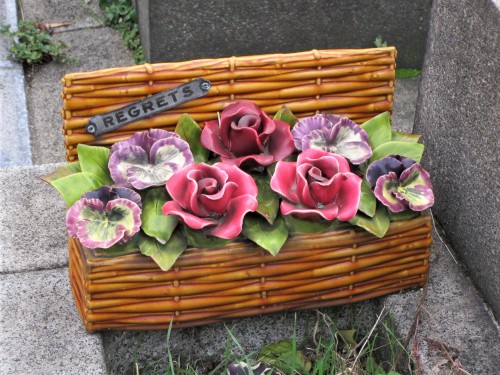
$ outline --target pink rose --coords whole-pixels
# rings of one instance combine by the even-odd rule
[[[218,120],[206,122],[201,135],[201,142],[203,146],[221,156],[221,161],[239,166],[243,164],[252,167],[259,165],[266,166],[290,156],[294,149],[294,144],[289,125],[281,120],[273,120],[263,111],[252,102],[244,101],[227,106],[220,115],[220,125]]]
[[[290,214],[300,219],[321,219],[332,220],[337,218],[342,221],[347,221],[353,218],[357,212],[360,199],[362,178],[350,172],[349,165],[346,159],[339,155],[316,149],[308,149],[299,154],[297,162],[278,162],[273,176],[270,183],[272,189],[282,195],[283,199],[280,208],[282,215]]]
[[[235,166],[230,164],[218,163],[211,166],[203,163],[198,164],[191,164],[176,172],[166,183],[167,190],[173,200],[165,203],[162,210],[163,214],[177,216],[184,224],[193,229],[207,229],[207,233],[213,236],[228,239],[238,236],[241,232],[245,213],[257,210],[258,204],[256,198],[258,191],[256,184],[252,177]]]

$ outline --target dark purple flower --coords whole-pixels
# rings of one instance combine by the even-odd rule
[[[411,159],[398,155],[391,155],[374,162],[368,167],[366,175],[367,179],[371,185],[378,200],[386,206],[393,212],[397,213],[409,208],[415,211],[422,211],[430,207],[434,204],[434,196],[430,177],[427,171]]]

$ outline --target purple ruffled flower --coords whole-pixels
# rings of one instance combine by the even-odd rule
[[[189,144],[180,138],[178,134],[158,129],[153,129],[149,131],[137,133],[129,139],[121,142],[115,143],[111,149],[111,153],[108,165],[112,179],[116,184],[128,187],[133,187],[137,189],[144,189],[153,186],[159,186],[164,185],[169,178],[178,170],[185,166],[194,162],[194,159],[189,147]]]
[[[351,120],[345,117],[338,117],[333,115],[319,114],[314,116],[301,119],[297,123],[292,130],[292,135],[294,140],[295,146],[298,150],[305,150],[311,148],[339,154],[349,160],[354,164],[359,164],[371,157],[372,153],[367,133],[358,125]]]

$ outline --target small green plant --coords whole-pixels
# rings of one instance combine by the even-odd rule
[[[67,45],[61,41],[53,42],[51,36],[43,25],[37,24],[29,20],[19,22],[17,31],[11,31],[11,25],[5,25],[0,28],[0,35],[8,37],[12,39],[13,43],[9,50],[9,58],[27,65],[41,64],[53,61],[64,63],[72,62],[74,60],[66,54]]]
[[[384,41],[381,35],[377,35],[374,40],[374,45],[379,48],[383,47],[387,47],[388,45],[386,41]]]
[[[421,75],[421,70],[419,69],[403,68],[399,68],[397,69],[396,70],[396,78],[413,78],[417,77]]]
[[[130,0],[100,0],[99,5],[104,14],[104,24],[119,31],[126,46],[128,48],[133,51],[135,64],[140,64],[144,63],[144,52],[140,41],[138,24],[137,23],[137,14],[132,5]]]
[[[321,318],[330,330],[327,337],[317,337],[313,333],[313,339],[315,343],[313,347],[299,347],[296,331],[296,316],[294,322],[291,339],[283,340],[265,345],[258,353],[253,352],[247,353],[233,332],[233,327],[226,327],[227,335],[224,360],[219,363],[206,366],[196,362],[183,363],[180,357],[176,357],[171,353],[170,327],[166,335],[166,352],[163,357],[146,365],[139,370],[139,364],[136,360],[132,369],[134,375],[151,374],[182,375],[213,375],[226,374],[226,369],[231,369],[229,374],[238,374],[242,373],[253,374],[252,368],[265,367],[273,369],[268,374],[297,375],[333,375],[337,374],[352,375],[403,375],[395,369],[397,360],[406,360],[412,362],[410,355],[396,336],[393,324],[383,310],[369,333],[363,337],[358,337],[356,329],[339,330],[334,320],[326,314],[318,313],[318,319]],[[408,374],[414,374],[410,364]],[[406,355],[400,357],[401,352]]]

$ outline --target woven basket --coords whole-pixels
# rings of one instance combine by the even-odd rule
[[[354,122],[362,123],[382,112],[392,110],[395,70],[395,47],[382,48],[354,50],[314,50],[310,52],[211,59],[107,69],[92,72],[67,74],[63,79],[63,129],[68,160],[74,160],[77,154],[76,147],[79,143],[109,145],[127,138],[137,131],[155,128],[173,130],[181,114],[188,113],[198,122],[215,119],[219,111],[236,100],[247,99],[251,100],[268,113],[274,115],[284,103],[300,118],[320,111],[350,117]],[[161,91],[172,88],[196,78],[205,78],[213,83],[208,96],[189,102],[174,109],[126,126],[114,132],[108,133],[96,139],[85,131],[85,127],[90,117],[114,110]]]
[[[414,219],[394,222],[382,240],[360,229],[349,227],[319,234],[292,235],[275,258],[251,242],[237,242],[215,249],[190,248],[181,255],[170,271],[164,272],[149,258],[138,253],[115,257],[107,257],[85,248],[76,239],[69,240],[70,278],[77,307],[88,330],[120,329],[131,330],[158,329],[203,325],[231,318],[288,310],[306,309],[345,304],[388,294],[426,284],[432,224],[427,214]],[[269,114],[274,114],[284,103],[299,117],[321,112],[343,115],[361,123],[383,112],[392,110],[396,51],[391,47],[363,50],[329,50],[287,54],[224,58],[108,69],[93,72],[68,74],[62,79],[64,106],[63,113],[67,160],[75,160],[78,143],[109,145],[129,137],[136,131],[157,128],[173,130],[181,114],[187,112],[198,122],[216,118],[217,112],[236,100],[249,99],[255,102]],[[207,96],[96,138],[84,131],[89,117],[108,112],[163,90],[171,88],[195,78],[209,79],[213,85]]]
[[[166,329],[172,321],[174,327],[186,327],[212,323],[227,319],[288,310],[308,309],[352,303],[396,292],[406,288],[422,286],[426,284],[432,224],[429,216],[425,215],[415,219],[392,223],[386,237],[379,239],[361,230],[349,229],[310,235],[297,235],[290,237],[276,258],[250,242],[239,242],[216,249],[189,248],[178,260],[171,271],[163,272],[149,257],[133,254],[113,258],[96,256],[94,252],[81,246],[76,240],[70,239],[70,276],[76,303],[88,331],[94,331],[112,328],[127,330]]]

